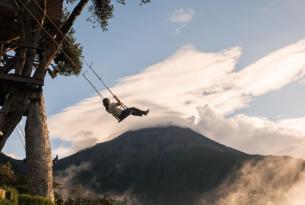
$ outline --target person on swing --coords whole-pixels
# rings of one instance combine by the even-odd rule
[[[103,100],[103,104],[107,112],[111,114],[120,122],[126,118],[130,115],[139,116],[147,115],[149,113],[149,109],[145,111],[139,109],[134,107],[126,108],[122,109],[121,107],[123,107],[121,102],[115,95],[114,97],[117,102],[115,103],[110,103],[110,101],[108,98],[104,98]]]

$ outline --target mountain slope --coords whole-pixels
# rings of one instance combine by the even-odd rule
[[[72,166],[80,166],[86,164],[87,168],[74,173],[73,184],[81,184],[93,190],[97,193],[114,193],[120,195],[128,192],[136,196],[139,201],[145,201],[145,204],[153,203],[164,204],[173,204],[177,203],[184,204],[191,201],[197,193],[198,194],[209,191],[215,188],[234,170],[240,167],[244,161],[254,157],[215,142],[189,129],[171,126],[163,128],[152,128],[128,132],[111,141],[100,144],[77,153],[69,157],[60,160],[56,166],[57,173],[66,169]]]

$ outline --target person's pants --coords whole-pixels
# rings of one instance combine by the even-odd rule
[[[122,121],[123,120],[130,115],[139,116],[141,116],[145,114],[145,111],[143,111],[137,108],[133,107],[129,108],[128,108],[122,111],[121,115],[119,117],[119,121]]]

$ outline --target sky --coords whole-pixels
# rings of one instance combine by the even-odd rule
[[[165,126],[171,124],[189,127],[212,139],[231,147],[253,154],[276,155],[288,155],[305,158],[305,107],[305,29],[303,25],[305,1],[299,0],[259,0],[255,1],[245,0],[220,1],[210,0],[166,0],[153,0],[150,4],[141,6],[135,1],[128,1],[125,6],[115,3],[114,17],[110,20],[108,32],[103,32],[86,21],[87,11],[78,19],[75,26],[77,39],[82,44],[85,58],[102,77],[116,94],[127,104],[145,109],[149,107],[151,111],[148,117],[142,118],[131,117],[119,124],[104,110],[99,99],[94,91],[82,77],[59,77],[54,80],[47,78],[44,89],[47,107],[49,128],[53,154],[64,157],[96,143],[109,140],[128,130],[154,126]],[[24,158],[24,151],[15,131],[5,147],[3,152],[18,158]],[[88,76],[107,98],[111,96],[90,72]],[[88,69],[84,66],[83,71]]]

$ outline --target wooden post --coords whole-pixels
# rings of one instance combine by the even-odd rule
[[[1,43],[0,48],[0,59],[4,54],[4,45],[5,44]]]

